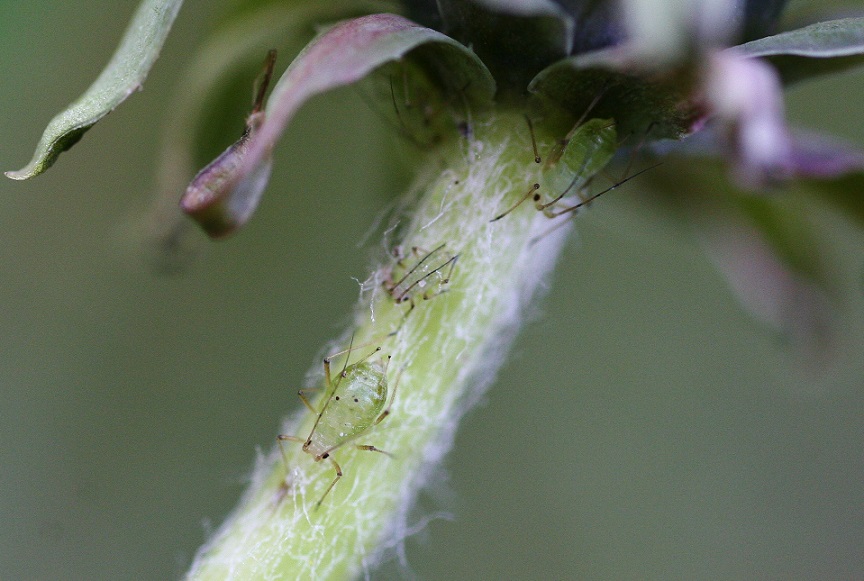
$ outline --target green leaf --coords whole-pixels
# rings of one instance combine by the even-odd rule
[[[128,27],[117,49],[105,69],[83,95],[65,110],[53,118],[46,128],[30,163],[20,170],[5,172],[7,177],[18,180],[29,179],[47,170],[56,160],[60,154],[75,144],[89,128],[114,109],[134,92],[140,89],[150,69],[157,58],[175,18],[182,4],[182,0],[143,0]]]
[[[820,22],[806,27],[753,41],[730,49],[744,54],[745,56],[767,58],[779,71],[784,83],[788,84],[826,74],[833,73],[864,64],[864,17]]]
[[[619,61],[616,50],[601,50],[559,61],[540,72],[527,87],[543,104],[561,108],[579,118],[589,111],[591,116],[615,119],[619,136],[643,135],[650,129],[651,138],[679,138],[691,131],[691,127],[701,114],[697,106],[689,103],[688,97],[690,84],[687,79],[670,75],[661,79],[652,79],[650,75],[644,77],[637,72],[625,72],[626,66]]]
[[[383,65],[409,56],[443,87],[448,87],[472,104],[481,106],[490,102],[495,92],[494,80],[483,65],[471,51],[449,37],[392,14],[377,14],[344,22],[335,26],[312,41],[289,66],[271,94],[263,122],[245,146],[235,150],[239,159],[231,162],[231,176],[221,174],[218,185],[208,183],[208,191],[202,191],[194,182],[181,202],[183,209],[200,223],[211,236],[223,236],[241,226],[250,215],[265,184],[260,178],[274,146],[296,112],[310,98],[331,89],[356,82]],[[220,156],[217,162],[227,167],[225,158]]]

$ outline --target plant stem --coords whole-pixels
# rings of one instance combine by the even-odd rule
[[[381,546],[392,546],[406,537],[408,512],[427,476],[450,448],[458,422],[493,379],[521,322],[521,314],[558,258],[567,227],[545,235],[554,224],[527,202],[496,222],[489,221],[520,199],[534,182],[542,182],[524,117],[515,112],[498,110],[473,120],[470,138],[457,137],[438,145],[427,157],[409,214],[400,225],[400,246],[407,255],[415,246],[417,258],[445,243],[439,257],[459,255],[449,281],[430,290],[428,301],[418,291],[413,310],[407,302],[398,304],[384,286],[390,267],[405,272],[417,259],[410,255],[402,262],[410,266],[394,266],[394,257],[373,272],[359,301],[354,325],[332,351],[345,349],[353,335],[353,345],[369,344],[348,354],[352,363],[381,347],[380,356],[392,356],[388,374],[390,391],[399,382],[390,416],[364,433],[351,444],[371,444],[392,454],[393,458],[344,445],[332,452],[345,474],[316,510],[316,505],[335,475],[329,461],[318,463],[295,442],[286,442],[286,462],[276,447],[255,469],[250,487],[237,509],[197,557],[188,579],[349,579],[375,564]],[[306,409],[285,426],[283,433],[307,437],[317,416]],[[549,148],[554,140],[536,127],[540,148]],[[334,377],[343,366],[344,358],[334,361]]]

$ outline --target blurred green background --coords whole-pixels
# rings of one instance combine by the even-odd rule
[[[296,391],[324,343],[342,330],[366,273],[373,244],[357,245],[383,208],[406,182],[397,139],[349,89],[308,105],[280,147],[274,177],[259,213],[244,232],[226,242],[209,245],[183,276],[157,276],[141,257],[136,222],[152,195],[161,121],[185,63],[220,3],[188,2],[145,89],[94,129],[47,174],[25,183],[0,180],[0,578],[6,580],[85,579],[163,579],[181,577],[200,543],[233,507],[258,448],[270,448],[283,415],[297,407]],[[847,579],[864,577],[864,235],[841,217],[814,203],[843,286],[836,357],[820,371],[797,360],[743,312],[687,232],[631,203],[639,188],[627,187],[607,197],[582,219],[551,286],[483,405],[468,415],[451,454],[410,521],[447,512],[406,542],[407,566],[392,558],[373,578],[474,579]],[[86,87],[106,62],[138,0],[1,0],[0,5],[0,163],[5,171],[25,165],[46,122]],[[790,116],[806,126],[828,129],[864,144],[864,75],[857,73],[798,87],[789,94]]]

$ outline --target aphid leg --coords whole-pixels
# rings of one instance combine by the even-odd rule
[[[540,183],[534,183],[524,195],[512,206],[506,210],[502,213],[490,220],[490,222],[494,222],[500,220],[514,210],[535,193],[540,187]]]
[[[627,165],[622,172],[621,179],[628,175],[632,167],[633,162],[636,158],[636,154],[641,151],[645,144],[649,135],[656,124],[653,120],[647,127],[639,142],[634,150],[634,154],[630,158]]]
[[[555,218],[568,213],[576,212],[580,208],[588,204],[599,197],[619,187],[625,183],[647,171],[648,171],[657,167],[661,164],[660,163],[650,166],[626,178],[615,183],[611,186],[597,193],[590,196],[577,204],[556,212],[549,214],[549,218]]]
[[[338,480],[342,478],[343,474],[342,470],[338,463],[328,454],[330,453],[325,453],[322,457],[322,459],[325,458],[329,459],[333,466],[336,472],[336,476],[316,504],[316,510],[319,508],[326,497],[330,492],[338,481]]]
[[[577,213],[580,208],[589,204],[599,197],[617,188],[632,179],[645,172],[658,167],[662,163],[658,163],[642,170],[620,181],[605,189],[582,200],[577,204],[556,212],[543,212],[548,217],[553,219],[569,213],[573,214]],[[542,239],[566,224],[567,219],[550,228],[530,241],[528,246],[532,246]]]
[[[416,287],[423,287],[426,283],[426,279],[434,275],[441,274],[448,265],[450,266],[444,279],[441,280],[441,284],[448,284],[459,255],[454,255],[446,261],[429,272],[406,288],[401,296],[405,296]],[[441,290],[430,296],[426,290],[423,295],[423,299],[428,300],[447,290]],[[445,245],[441,244],[433,253],[441,249]]]
[[[574,177],[569,186],[563,192],[547,203],[541,203],[539,195],[535,195],[535,207],[538,211],[542,211],[547,218],[555,218],[555,211],[549,209],[561,201],[574,187],[581,176],[578,172]],[[592,184],[596,174],[586,179],[584,183],[578,188],[576,188],[575,195],[580,199],[580,206],[590,202],[589,198],[584,196],[583,192]]]
[[[390,290],[394,290],[412,276],[418,269],[422,267],[427,260],[444,247],[447,243],[443,243],[430,252],[429,252],[401,277],[399,280],[392,284]],[[397,302],[402,302],[406,297],[408,292],[417,282],[411,285],[397,297],[395,297]],[[421,251],[419,247],[415,246],[411,248],[413,253],[418,256]]]
[[[299,443],[303,443],[307,440],[294,436],[281,434],[277,436],[277,442],[279,445],[284,464],[287,471],[288,463],[288,459],[286,451],[283,442],[290,441]]]
[[[534,158],[535,163],[539,164],[542,160],[538,152],[537,142],[536,141],[533,123],[528,115],[525,115],[524,117],[527,123],[531,139]]]
[[[441,284],[449,284],[451,276],[460,255],[457,254],[449,259],[444,263],[423,277],[422,281],[433,275],[442,273],[445,268],[449,265],[446,276],[441,280]],[[430,296],[429,291],[424,292],[423,297],[424,300],[428,300],[448,291],[450,289],[440,289]]]
[[[320,391],[320,388],[306,388],[298,390],[298,396],[306,407],[313,413],[318,413],[311,404],[310,400],[305,396],[309,392]]]

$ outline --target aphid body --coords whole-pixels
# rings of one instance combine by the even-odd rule
[[[304,451],[314,456],[316,461],[327,458],[330,452],[361,435],[377,422],[386,404],[388,390],[385,365],[375,361],[362,361],[346,367],[336,378],[319,414],[315,424],[303,446]]]
[[[594,177],[606,167],[613,157],[618,147],[615,125],[612,120],[595,118],[580,123],[562,140],[553,149],[543,165],[541,172],[542,178],[542,189],[555,192],[555,196],[545,203],[541,194],[541,183],[534,183],[517,202],[491,220],[493,222],[501,219],[525,202],[528,198],[532,198],[536,209],[543,212],[547,217],[553,218],[568,212],[574,211],[592,199],[583,198],[582,194]],[[570,194],[575,194],[579,199],[562,210],[557,206]],[[540,160],[534,135],[533,125],[527,120],[531,135],[535,161]]]
[[[334,380],[331,376],[330,360],[341,352],[324,359],[325,381],[325,391],[321,410],[316,410],[307,398],[306,393],[313,390],[299,390],[299,396],[308,409],[317,415],[315,422],[306,439],[288,435],[277,436],[278,442],[289,441],[302,442],[302,450],[314,457],[315,463],[328,459],[336,472],[336,476],[317,503],[318,507],[343,475],[342,469],[332,456],[333,451],[352,442],[388,416],[396,391],[395,385],[387,404],[388,392],[387,370],[390,358],[372,361],[371,356],[380,351],[380,347],[371,354],[354,364],[344,366]],[[371,445],[353,444],[357,449],[390,454]]]
[[[561,192],[566,195],[572,191],[578,191],[585,187],[588,181],[606,167],[611,160],[619,146],[614,121],[594,118],[586,121],[580,125],[553,151],[544,168],[544,180],[546,187],[554,191]]]

